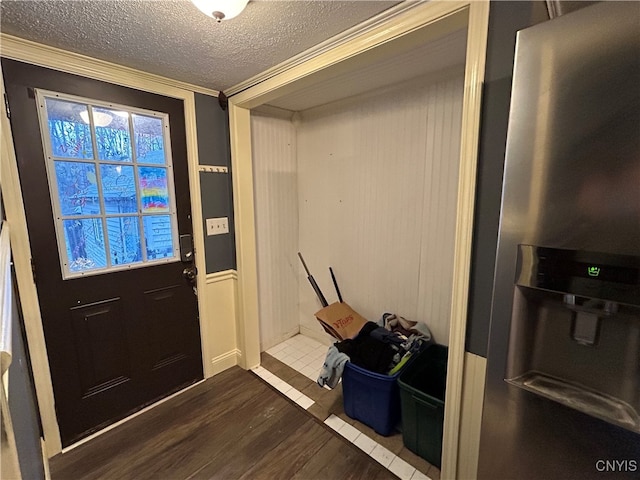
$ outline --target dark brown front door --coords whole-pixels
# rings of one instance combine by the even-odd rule
[[[183,101],[4,59],[2,65],[35,270],[36,282],[53,385],[56,411],[63,447],[203,377],[197,299],[182,271],[193,266],[193,255],[183,256],[189,248],[192,229]]]

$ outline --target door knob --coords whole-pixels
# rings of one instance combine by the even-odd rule
[[[186,267],[183,270],[183,275],[186,280],[192,285],[195,285],[195,281],[197,276],[197,269],[194,265]]]

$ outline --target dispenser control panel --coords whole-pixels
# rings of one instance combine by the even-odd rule
[[[634,256],[553,248],[520,244],[518,248],[518,262],[516,278],[517,285],[595,298],[634,305],[640,305],[640,257]]]

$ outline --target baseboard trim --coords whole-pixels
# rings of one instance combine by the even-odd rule
[[[300,325],[300,334],[312,338],[316,340],[324,345],[330,346],[337,341],[337,340],[325,333],[314,330],[304,325]]]
[[[211,359],[212,372],[213,376],[219,373],[232,367],[240,364],[239,360],[241,357],[241,353],[238,349],[233,349],[233,350],[217,356]]]

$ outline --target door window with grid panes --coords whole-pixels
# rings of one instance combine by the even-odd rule
[[[180,260],[179,251],[168,114],[100,102],[87,99],[40,90],[36,91],[41,129],[63,278],[102,273]]]

